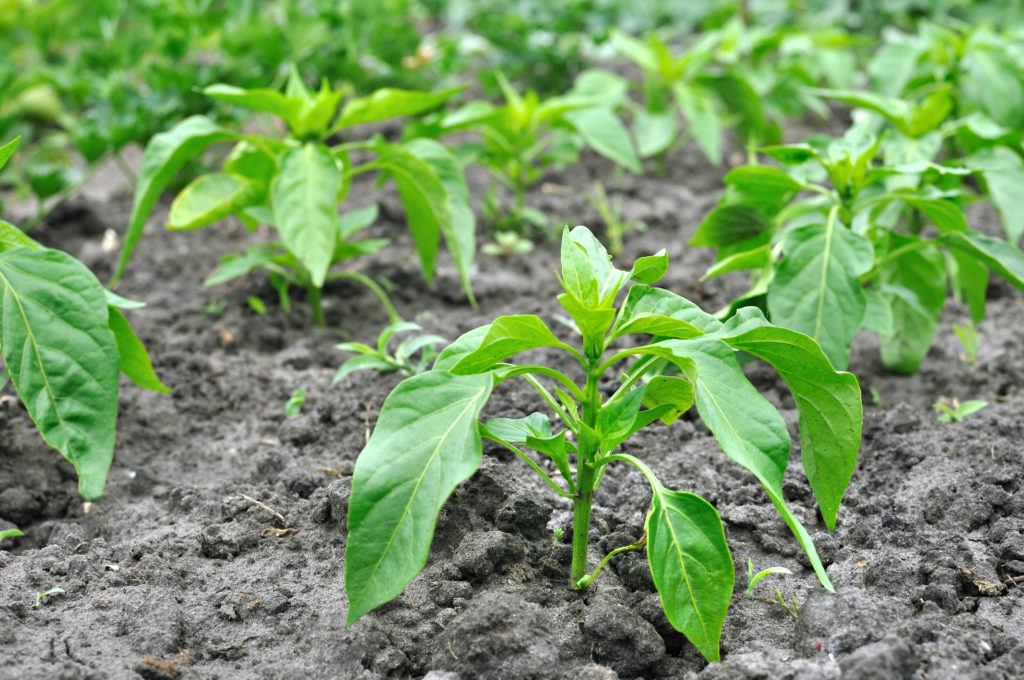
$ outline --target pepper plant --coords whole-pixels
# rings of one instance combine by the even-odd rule
[[[70,254],[42,246],[16,227],[0,219],[0,350],[5,368],[0,371],[0,389],[9,379],[44,440],[73,464],[78,474],[80,495],[91,501],[102,495],[115,444],[120,372],[142,387],[159,392],[170,392],[155,374],[147,352],[121,310],[144,306],[106,291],[93,274]],[[0,148],[0,169],[8,160],[20,140],[16,139]]]
[[[475,221],[469,206],[469,191],[453,156],[439,143],[422,138],[398,145],[375,136],[367,140],[329,144],[333,138],[351,127],[419,113],[438,106],[458,90],[433,93],[383,88],[366,97],[344,99],[345,90],[334,90],[325,82],[318,92],[309,91],[294,68],[284,91],[216,85],[204,89],[205,94],[222,101],[273,114],[282,120],[289,133],[280,138],[227,129],[204,116],[193,116],[153,138],[146,148],[121,257],[112,284],[121,276],[154,204],[182,164],[217,142],[234,142],[219,172],[200,175],[187,185],[172,203],[167,227],[178,230],[198,229],[234,214],[251,228],[264,223],[277,230],[281,241],[251,247],[244,256],[228,258],[213,280],[219,283],[263,267],[276,276],[279,292],[292,283],[307,289],[315,323],[324,325],[320,291],[329,278],[351,278],[371,287],[386,305],[393,322],[397,319],[382,289],[362,273],[332,268],[345,260],[379,250],[387,240],[358,238],[358,234],[377,213],[354,211],[338,215],[338,204],[346,200],[353,176],[377,170],[381,180],[394,179],[426,279],[431,280],[441,237],[445,239],[470,300],[470,267],[475,253]],[[372,160],[355,164],[352,155],[372,155]]]
[[[970,229],[964,216],[961,178],[973,170],[925,161],[880,166],[875,160],[881,140],[857,125],[842,138],[761,149],[782,166],[746,165],[731,170],[724,179],[727,188],[718,206],[707,215],[689,243],[718,248],[716,261],[704,278],[733,271],[752,270],[754,283],[723,315],[750,304],[764,310],[773,323],[806,333],[818,342],[835,367],[847,368],[852,340],[861,327],[880,335],[883,363],[892,371],[914,373],[930,347],[945,303],[948,283],[966,301],[975,324],[985,315],[985,294],[990,270],[1024,291],[1024,254],[1012,244]]]
[[[461,130],[475,133],[480,141],[462,145],[457,152],[466,162],[482,164],[499,184],[514,193],[514,208],[497,219],[499,230],[522,231],[525,222],[547,227],[547,219],[543,214],[526,206],[525,193],[554,165],[576,162],[583,147],[588,147],[630,171],[639,174],[642,170],[628,131],[611,108],[608,93],[573,91],[565,95],[542,99],[532,90],[520,95],[499,71],[496,76],[505,98],[504,106],[495,106],[484,100],[473,101],[454,111],[438,116],[423,125],[412,128],[413,134],[438,138]],[[491,198],[491,212],[496,215],[502,212]]]
[[[426,562],[439,510],[457,485],[472,475],[481,462],[483,437],[515,451],[558,494],[574,504],[570,585],[585,589],[594,578],[588,547],[593,497],[609,465],[622,462],[637,468],[651,485],[652,497],[645,524],[647,559],[668,620],[691,640],[708,660],[718,660],[721,629],[733,591],[734,569],[720,517],[711,505],[695,493],[667,489],[644,460],[617,450],[631,435],[658,420],[669,425],[694,405],[727,456],[753,473],[808,556],[823,586],[833,589],[808,533],[784,500],[782,482],[790,453],[790,438],[783,418],[746,378],[736,355],[740,352],[765,360],[776,368],[796,397],[804,468],[827,528],[834,528],[839,503],[851,477],[860,441],[862,410],[859,384],[852,374],[835,371],[816,343],[806,335],[767,323],[759,310],[746,308],[724,324],[673,292],[651,286],[668,270],[665,252],[639,259],[628,272],[616,269],[594,234],[583,226],[562,232],[560,305],[572,316],[583,338],[576,347],[558,338],[537,315],[505,316],[463,335],[440,353],[431,371],[403,380],[385,400],[373,433],[356,462],[349,508],[345,574],[350,623],[401,593]],[[532,386],[563,427],[553,427],[548,415],[537,412],[525,418],[477,421],[496,384],[519,376]],[[560,349],[583,370],[583,385],[551,366],[507,363],[508,356],[543,346]],[[609,395],[600,388],[603,376],[612,371],[622,376],[622,384]],[[679,368],[679,376],[652,376],[652,370],[665,360]],[[619,343],[623,337],[650,336],[635,343]]]

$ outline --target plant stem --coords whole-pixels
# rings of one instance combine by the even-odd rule
[[[358,272],[350,271],[336,271],[329,274],[327,278],[330,280],[342,278],[348,278],[360,282],[371,290],[380,299],[386,310],[390,323],[397,323],[403,320],[391,302],[388,296],[381,286],[369,277]]]
[[[311,306],[314,324],[320,327],[326,326],[325,316],[323,310],[321,295],[321,289],[311,285],[308,288],[309,301]]]
[[[587,573],[587,563],[590,521],[597,468],[596,460],[600,445],[596,432],[597,415],[600,407],[600,399],[597,388],[598,373],[591,364],[588,374],[584,394],[585,398],[582,404],[582,418],[578,446],[577,475],[576,493],[574,501],[572,561],[570,576],[571,585],[577,589],[580,579]]]

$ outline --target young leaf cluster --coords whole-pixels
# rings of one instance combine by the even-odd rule
[[[645,524],[647,560],[668,619],[711,661],[719,658],[718,642],[733,589],[734,569],[720,517],[711,505],[695,493],[667,489],[643,460],[616,450],[635,433],[658,420],[669,425],[694,406],[728,457],[754,474],[808,556],[823,586],[832,588],[809,534],[784,500],[782,482],[789,458],[790,438],[783,418],[745,377],[736,354],[743,352],[766,361],[778,371],[796,399],[804,468],[826,525],[833,529],[840,500],[850,479],[859,447],[862,415],[860,389],[854,375],[834,371],[817,344],[804,334],[769,324],[756,309],[744,309],[724,324],[680,296],[652,285],[667,272],[665,251],[638,260],[627,272],[613,266],[605,249],[585,226],[563,230],[559,304],[572,317],[583,339],[572,345],[557,337],[537,315],[508,315],[464,334],[440,353],[431,370],[402,381],[385,400],[372,436],[356,462],[349,508],[346,577],[349,623],[398,595],[424,566],[440,509],[455,487],[480,466],[484,437],[514,452],[559,495],[573,502],[571,586],[584,589],[594,578],[588,552],[592,499],[609,465],[622,462],[636,467],[650,484],[652,497]],[[535,389],[556,422],[540,411],[525,418],[478,420],[496,384],[519,376]],[[582,385],[551,366],[508,362],[510,356],[541,347],[561,349],[586,375]],[[609,395],[598,386],[609,371],[622,376],[620,386]],[[679,369],[679,376],[654,375],[652,370],[665,360]],[[639,342],[619,350],[619,339],[640,335]]]
[[[76,467],[81,495],[90,501],[101,497],[114,451],[120,372],[142,387],[159,392],[170,392],[156,376],[146,349],[135,334],[121,310],[144,306],[106,291],[93,274],[75,258],[58,250],[43,247],[12,225],[0,219],[0,352],[6,370],[0,372],[0,387],[9,379],[44,440]],[[4,166],[18,144],[17,139],[0,148],[0,169]]]
[[[307,289],[316,324],[324,325],[320,294],[325,282],[337,278],[354,279],[370,287],[382,299],[393,321],[398,319],[383,290],[367,276],[333,267],[349,259],[375,252],[388,242],[382,239],[360,238],[358,234],[376,218],[376,206],[338,215],[338,205],[346,200],[353,176],[376,171],[382,180],[394,179],[425,277],[431,280],[441,238],[447,243],[467,294],[471,296],[470,267],[475,251],[475,221],[468,203],[468,189],[453,156],[433,140],[419,139],[399,144],[374,137],[365,141],[329,143],[337,134],[351,127],[423,112],[443,103],[455,90],[433,93],[383,88],[366,97],[346,98],[344,90],[333,90],[325,81],[318,91],[309,91],[294,68],[283,93],[272,89],[244,89],[228,85],[213,85],[203,91],[214,99],[274,115],[282,121],[288,132],[283,139],[228,129],[203,116],[193,116],[153,138],[146,148],[124,246],[114,281],[124,269],[157,199],[180,167],[215,143],[233,142],[220,172],[204,174],[192,180],[173,201],[166,226],[179,230],[198,229],[234,214],[252,229],[262,223],[274,228],[281,240],[249,248],[245,254],[228,258],[206,283],[220,283],[258,269],[268,269],[286,307],[289,284]],[[353,158],[370,155],[371,160],[357,164]]]

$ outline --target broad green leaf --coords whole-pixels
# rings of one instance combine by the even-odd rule
[[[611,305],[616,295],[629,281],[630,274],[613,266],[610,257],[605,248],[589,229],[578,225],[570,231],[566,228],[563,232],[561,256],[563,283],[567,291],[588,307],[606,307]]]
[[[332,385],[336,384],[355,371],[364,370],[369,370],[384,371],[394,369],[394,366],[380,357],[375,355],[367,355],[361,354],[347,360],[340,366],[332,380]]]
[[[440,352],[433,365],[433,371],[450,371],[461,359],[477,350],[490,330],[492,324],[487,324],[471,330],[463,334]]]
[[[1024,235],[1024,192],[1020,191],[1024,184],[1024,164],[1018,154],[1005,147],[995,147],[977,152],[968,158],[966,162],[970,166],[981,170],[988,189],[988,196],[1002,217],[1004,229],[1009,243],[1016,246]]]
[[[765,489],[770,499],[805,551],[820,581],[827,590],[834,591],[807,531],[787,506],[783,495],[782,482],[789,457],[790,439],[785,422],[777,411],[746,378],[732,348],[721,339],[700,337],[686,340],[665,340],[652,345],[686,358],[690,362],[684,370],[693,386],[698,412],[727,456],[753,473]]]
[[[715,164],[721,163],[722,124],[716,111],[710,95],[704,88],[682,84],[678,84],[672,88],[679,106],[682,112],[691,133],[702,150],[710,161]]]
[[[322,139],[329,135],[327,131],[328,126],[335,117],[338,111],[338,107],[345,94],[345,90],[332,91],[326,79],[325,79],[320,90],[309,104],[305,105],[294,124],[290,126],[293,135],[301,139],[308,138]]]
[[[973,324],[978,324],[984,318],[986,310],[986,296],[989,277],[989,269],[971,253],[954,247],[950,253],[956,265],[952,279],[954,287],[959,293],[961,300],[967,303]]]
[[[174,230],[186,230],[200,228],[227,217],[261,200],[264,190],[258,183],[241,176],[225,173],[202,174],[192,181],[172,202],[167,224],[168,228]]]
[[[371,225],[377,219],[379,212],[379,208],[377,204],[371,204],[371,205],[361,209],[349,211],[341,214],[338,218],[338,223],[339,239],[345,240]]]
[[[42,247],[38,243],[22,231],[13,225],[3,220],[0,220],[0,253],[18,248],[25,248],[36,249]]]
[[[0,170],[4,167],[17,148],[22,137],[19,135],[9,142],[0,147]]]
[[[884,365],[890,370],[910,374],[916,371],[931,345],[946,298],[946,272],[944,260],[937,247],[929,246],[921,249],[909,250],[880,268],[879,280],[889,299],[893,311],[894,333],[890,338],[881,338],[881,353]],[[916,239],[890,234],[893,249],[911,243]],[[962,234],[950,234],[946,238],[967,238]]]
[[[598,413],[596,429],[600,443],[602,454],[607,455],[629,437],[634,431],[633,426],[644,400],[646,385],[639,385],[617,399],[601,406]]]
[[[619,119],[609,108],[593,107],[573,110],[565,113],[562,118],[568,122],[585,141],[595,151],[635,174],[642,174],[642,167],[638,158],[628,131]]]
[[[863,288],[866,302],[866,310],[861,324],[861,328],[872,331],[881,336],[891,336],[894,331],[893,312],[888,298],[881,290],[874,288]]]
[[[0,254],[0,285],[3,289],[0,307],[0,349],[15,389],[46,442],[72,463],[78,472],[80,493],[89,501],[101,497],[115,447],[119,362],[117,343],[109,327],[108,307],[102,286],[88,269],[68,254],[50,249],[15,249]]]
[[[651,284],[655,283],[663,277],[667,272],[669,261],[665,250],[663,249],[654,255],[641,257],[636,260],[629,273],[630,280],[644,284]]]
[[[732,596],[735,576],[733,562],[727,544],[721,519],[713,506],[695,494],[667,490],[652,479],[654,490],[651,507],[646,522],[648,560],[653,580],[669,622],[689,639],[709,662],[718,662],[720,658],[719,643],[725,618]]]
[[[702,221],[693,237],[689,241],[689,245],[715,247],[727,246],[752,238],[772,229],[773,225],[760,210],[750,205],[735,204],[731,205],[721,205],[712,210]]]
[[[219,126],[205,116],[191,116],[168,131],[155,135],[146,146],[137,182],[129,223],[117,267],[110,283],[111,288],[119,280],[143,231],[148,217],[161,194],[180,167],[212,144],[237,138],[236,134]]]
[[[672,109],[658,112],[651,112],[641,108],[636,113],[633,126],[634,135],[637,141],[637,153],[642,158],[648,158],[661,153],[671,148],[679,134],[676,110]]]
[[[968,227],[962,206],[951,200],[937,198],[909,197],[901,197],[904,202],[928,216],[939,230],[944,233],[951,232],[960,232],[967,231]]]
[[[477,419],[493,388],[491,373],[461,377],[436,369],[405,380],[386,398],[371,438],[356,461],[348,517],[348,540],[345,552],[345,585],[349,603],[347,624],[398,595],[425,565],[440,509],[456,486],[473,474],[480,465],[482,450]]]
[[[415,243],[424,276],[429,282],[433,280],[434,268],[439,245],[440,233],[455,234],[456,230],[451,207],[462,202],[449,196],[449,191],[434,166],[403,145],[383,144],[374,149],[379,153],[381,167],[394,179],[406,214],[408,227]],[[465,242],[461,235],[466,232],[466,222],[463,218],[458,227],[460,236],[453,254],[461,260],[465,260]],[[426,146],[420,144],[419,149],[424,150]]]
[[[415,115],[437,107],[465,88],[461,86],[435,93],[430,92],[385,88],[377,90],[367,97],[348,99],[343,108],[336,129],[384,120],[396,117]]]
[[[476,226],[475,219],[470,203],[470,194],[463,173],[454,157],[443,145],[428,139],[417,139],[405,144],[405,148],[413,154],[431,165],[441,182],[446,193],[445,203],[450,219],[439,219],[439,227],[458,270],[461,282],[472,304],[476,305],[471,284],[471,272],[476,250]]]
[[[701,281],[729,272],[765,268],[771,263],[772,247],[770,242],[752,249],[734,253],[720,260],[710,267],[701,278]]]
[[[735,188],[744,197],[744,203],[760,208],[774,210],[777,205],[804,188],[804,185],[777,167],[754,165],[738,166],[728,172],[723,179],[724,184]]]
[[[791,145],[774,145],[759,147],[758,151],[767,155],[779,162],[785,165],[800,165],[812,159],[819,159],[819,155],[815,149],[806,144],[793,144]]]
[[[242,140],[234,146],[224,162],[223,169],[224,173],[240,176],[257,183],[262,187],[265,193],[278,170],[276,156],[246,140]]]
[[[1024,290],[1024,252],[1005,241],[991,237],[976,231],[969,231],[962,233],[946,234],[941,241],[957,249],[974,257],[978,261],[997,273],[1012,285],[1020,290]]]
[[[690,301],[664,289],[651,287],[643,284],[637,284],[630,288],[620,310],[610,336],[612,340],[631,333],[644,333],[658,336],[683,339],[698,336],[717,329],[722,325]]]
[[[267,112],[282,118],[288,124],[289,128],[294,128],[305,103],[302,99],[288,96],[276,90],[262,88],[246,89],[226,84],[214,84],[203,89],[203,93],[215,99],[259,111]]]
[[[992,120],[1001,125],[1018,128],[1024,115],[1024,85],[1021,81],[1018,65],[1014,63],[1014,59],[1000,50],[992,48],[977,47],[966,52],[960,63],[964,73],[959,82],[963,90],[962,95],[968,102],[976,102],[980,107]]]
[[[636,64],[645,71],[652,74],[658,72],[660,68],[657,56],[649,46],[643,42],[615,28],[610,35],[610,42],[618,52]]]
[[[115,337],[119,356],[119,366],[121,371],[138,386],[155,392],[166,393],[171,392],[170,388],[164,385],[154,372],[148,352],[133,330],[121,311],[113,306],[109,306],[109,326]]]
[[[596,357],[601,355],[605,349],[604,340],[605,335],[615,319],[616,311],[612,306],[598,308],[585,306],[573,295],[566,292],[557,297],[558,302],[568,312],[584,339],[584,348],[588,356]]]
[[[849,361],[850,346],[861,324],[867,305],[858,277],[872,268],[875,253],[867,238],[835,224],[835,220],[830,220],[828,225],[810,225],[792,230],[786,234],[786,256],[778,267],[774,279],[767,289],[767,304],[772,323],[805,333],[818,342],[835,367],[845,369]]]
[[[271,185],[270,193],[275,223],[285,245],[308,270],[313,284],[318,288],[323,286],[338,237],[337,195],[341,185],[341,176],[333,158],[324,147],[310,143],[301,148],[288,152],[282,157],[280,172]]]
[[[520,352],[541,347],[557,347],[569,350],[569,346],[562,342],[551,332],[540,318],[534,315],[500,316],[492,322],[489,329],[482,342],[476,350],[460,359],[450,370],[457,375],[469,375],[485,371],[509,357]]]
[[[880,114],[899,128],[905,130],[906,126],[906,120],[910,112],[910,104],[894,97],[889,97],[868,91],[854,90],[812,89],[813,93],[819,96],[867,109]]]
[[[798,408],[803,466],[822,513],[826,526],[834,530],[839,505],[852,476],[860,444],[863,413],[859,383],[853,374],[834,371],[817,343],[807,336],[784,328],[764,326],[724,339],[729,345],[766,361],[773,366],[789,387]]]
[[[644,399],[645,405],[651,410],[667,406],[666,412],[659,416],[664,424],[670,425],[692,406],[694,401],[693,387],[688,380],[675,376],[661,375],[653,377],[648,384]]]

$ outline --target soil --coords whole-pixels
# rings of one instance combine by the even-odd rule
[[[722,640],[723,663],[709,665],[666,621],[641,552],[618,555],[584,593],[567,588],[569,544],[554,533],[570,526],[571,509],[507,452],[487,446],[481,470],[454,493],[441,515],[429,562],[403,595],[348,627],[343,587],[346,510],[354,462],[397,375],[357,372],[332,387],[330,378],[345,356],[332,346],[343,339],[373,341],[387,319],[373,295],[356,285],[331,284],[325,294],[328,328],[313,328],[300,294],[288,316],[262,274],[214,289],[200,284],[222,254],[239,251],[255,237],[231,222],[198,232],[172,233],[162,228],[166,205],[154,216],[118,292],[149,303],[129,316],[172,395],[121,385],[117,454],[104,499],[88,505],[77,495],[74,469],[44,444],[8,385],[0,411],[0,529],[17,524],[26,537],[5,540],[0,551],[0,679],[248,678],[615,679],[1015,678],[1024,664],[1024,572],[1024,358],[1019,341],[1024,301],[1018,292],[995,280],[976,364],[964,363],[952,327],[967,315],[953,302],[918,375],[886,374],[871,336],[858,338],[851,367],[863,381],[866,414],[859,463],[832,534],[816,513],[795,445],[784,492],[813,537],[838,593],[827,594],[754,477],[725,458],[706,428],[689,415],[670,427],[651,427],[624,446],[650,463],[667,487],[700,493],[721,512],[736,566],[736,590]],[[673,263],[663,284],[713,311],[745,288],[742,275],[698,282],[713,253],[685,244],[717,197],[724,168],[708,166],[692,147],[672,154],[665,176],[622,177],[600,158],[554,175],[529,200],[553,219],[602,227],[585,197],[594,178],[623,200],[624,217],[645,221],[647,231],[628,233],[621,263],[666,247]],[[382,219],[371,231],[395,242],[360,267],[395,284],[394,300],[403,315],[450,339],[503,313],[538,313],[556,325],[556,241],[540,239],[532,255],[508,260],[479,255],[474,278],[479,307],[466,305],[454,268],[443,256],[434,283],[424,284],[394,193],[364,184],[352,195],[382,201]],[[131,198],[115,175],[104,173],[33,235],[80,257],[105,281],[115,261],[100,245],[105,229],[123,231]],[[639,537],[650,493],[639,473],[613,466],[596,497],[592,560]],[[521,417],[542,406],[526,385],[512,381],[500,385],[483,415]],[[940,397],[989,400],[990,406],[961,423],[938,424],[931,404]],[[751,367],[750,378],[781,408],[795,436],[796,410],[782,383],[765,368]],[[794,574],[767,578],[747,597],[747,560],[757,569],[783,565]],[[309,391],[300,415],[285,419],[284,404],[298,387]],[[977,229],[998,230],[995,214],[980,206],[970,215]],[[245,302],[256,293],[269,310],[261,317]],[[486,176],[471,174],[474,196],[484,196]],[[775,589],[799,607],[792,617],[774,596]],[[36,593],[63,588],[35,609]]]

